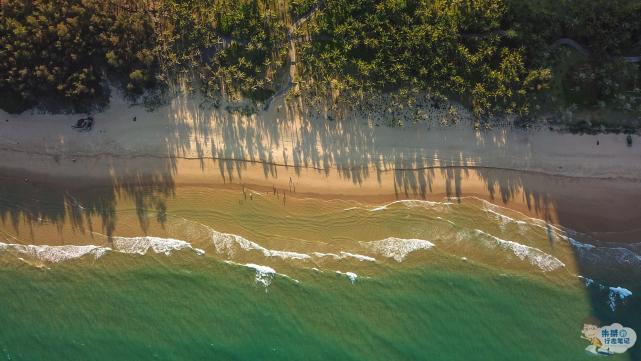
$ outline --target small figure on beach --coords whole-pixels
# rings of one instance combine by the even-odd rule
[[[626,138],[626,142],[628,146],[631,146],[632,144],[632,138],[631,134],[628,134]]]
[[[133,118],[134,123],[135,122],[137,121],[137,117],[135,115]]]

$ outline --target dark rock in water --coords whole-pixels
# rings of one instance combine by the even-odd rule
[[[629,133],[626,138],[627,145],[630,146],[632,145],[632,137]]]

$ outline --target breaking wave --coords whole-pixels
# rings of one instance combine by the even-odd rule
[[[169,238],[163,238],[148,236],[144,236],[140,237],[112,237],[112,243],[114,250],[123,253],[144,255],[151,251],[157,254],[161,254],[170,255],[173,251],[188,250],[192,250],[199,255],[204,255],[205,251],[201,249],[195,248],[188,242],[181,240]]]
[[[314,257],[320,258],[324,258],[328,257],[337,260],[348,258],[352,258],[361,261],[376,262],[376,258],[364,255],[341,251],[340,254],[331,253],[315,252],[312,253]]]
[[[225,254],[229,257],[233,257],[239,249],[246,251],[251,251],[253,250],[261,252],[266,257],[276,257],[284,259],[306,260],[311,258],[311,256],[307,254],[295,252],[285,251],[271,250],[264,247],[241,236],[235,234],[223,233],[212,230],[212,239],[217,252],[220,254]]]
[[[455,203],[447,202],[441,202],[422,200],[398,200],[386,204],[368,209],[370,211],[374,212],[388,209],[391,206],[399,204],[403,205],[407,208],[415,208],[419,207],[433,209],[445,209]]]
[[[361,243],[364,247],[368,248],[388,258],[393,258],[396,262],[401,262],[411,253],[420,250],[426,250],[434,247],[433,243],[426,240],[418,239],[406,239],[393,237],[389,237],[382,240]]]
[[[112,250],[110,248],[91,245],[67,245],[59,246],[37,245],[7,244],[5,243],[0,243],[0,251],[11,251],[18,254],[48,262],[55,263],[72,260],[91,255],[95,260]]]
[[[107,247],[91,245],[63,245],[59,246],[41,245],[29,245],[0,243],[0,251],[11,252],[28,257],[51,263],[56,263],[73,260],[89,256],[98,259],[110,252],[145,255],[150,251],[157,254],[170,255],[173,251],[191,250],[200,255],[206,254],[204,250],[192,247],[190,243],[175,239],[144,236],[142,237],[112,237],[112,247]]]
[[[544,252],[537,248],[525,245],[512,241],[502,239],[490,234],[477,229],[474,231],[479,235],[481,235],[494,241],[496,245],[497,245],[503,249],[512,251],[516,256],[522,260],[528,260],[529,263],[539,268],[545,272],[552,271],[565,266],[565,264],[555,257]]]
[[[343,275],[347,277],[349,281],[353,284],[355,283],[358,277],[358,276],[356,273],[352,272],[346,272],[336,271],[336,274],[339,275]]]
[[[260,285],[267,287],[271,284],[275,276],[280,276],[288,279],[296,283],[300,283],[300,281],[283,274],[276,272],[276,270],[268,266],[251,263],[242,264],[227,260],[224,262],[231,265],[246,267],[252,269],[256,272],[255,278],[255,282]]]

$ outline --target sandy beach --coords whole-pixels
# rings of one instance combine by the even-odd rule
[[[189,345],[184,353],[220,345],[253,344],[268,337],[269,351],[340,333],[326,345],[340,345],[374,335],[359,359],[378,359],[380,340],[387,340],[419,354],[379,359],[421,359],[425,355],[443,355],[441,346],[463,331],[465,350],[491,350],[478,359],[496,359],[496,355],[524,353],[543,360],[551,353],[564,360],[585,354],[585,341],[576,336],[586,315],[596,314],[604,320],[638,327],[641,220],[641,141],[637,135],[629,147],[623,134],[591,135],[562,134],[543,126],[526,130],[506,125],[477,131],[463,112],[459,124],[444,121],[445,109],[424,109],[424,121],[387,127],[388,119],[379,115],[311,112],[279,100],[266,111],[247,117],[203,106],[198,98],[182,97],[153,112],[115,100],[107,111],[94,114],[95,127],[84,133],[70,128],[81,115],[0,114],[0,290],[0,321],[9,326],[0,340],[11,340],[14,333],[44,341],[42,350],[73,350],[59,359],[76,359],[86,349],[104,354],[163,329],[156,344],[135,354],[144,357],[172,345]],[[500,323],[505,335],[481,337]],[[61,331],[71,339],[59,348]],[[322,353],[304,350],[299,359]],[[265,358],[262,353],[245,356],[251,360]],[[349,343],[342,355],[355,354]],[[342,359],[331,353],[318,359]],[[498,338],[502,347],[489,348]],[[467,351],[455,359],[470,359]]]
[[[265,111],[249,116],[214,108],[197,96],[183,95],[149,113],[141,106],[131,106],[116,95],[107,110],[93,115],[96,121],[93,131],[79,132],[70,127],[82,114],[56,115],[32,113],[14,115],[0,112],[0,166],[5,184],[20,184],[21,192],[29,194],[31,188],[56,183],[63,193],[73,189],[101,188],[105,192],[135,198],[139,193],[148,199],[175,195],[183,185],[280,192],[291,197],[317,197],[327,199],[351,199],[371,203],[400,199],[431,199],[478,197],[578,231],[596,233],[601,240],[638,241],[641,228],[641,139],[635,135],[632,146],[627,146],[623,134],[578,135],[561,133],[542,127],[523,129],[507,126],[475,131],[464,109],[455,105],[461,120],[456,124],[442,125],[447,109],[422,108],[423,122],[404,122],[400,127],[387,127],[384,118],[371,114],[346,113],[337,118],[330,112],[306,109],[296,99],[287,101],[281,96]]]

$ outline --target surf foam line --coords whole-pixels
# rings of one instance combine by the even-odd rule
[[[97,259],[101,257],[112,250],[111,248],[92,245],[64,245],[60,246],[9,244],[0,242],[0,251],[12,251],[25,256],[52,263],[57,263],[76,259],[90,255]]]
[[[311,253],[314,257],[321,258],[329,257],[338,260],[348,258],[353,258],[359,260],[359,261],[376,262],[376,258],[364,255],[341,251],[340,254],[331,253],[315,252]]]
[[[257,251],[261,253],[266,257],[273,257],[293,260],[308,261],[315,257],[318,258],[330,257],[337,260],[341,259],[352,258],[361,261],[376,262],[375,258],[365,255],[341,251],[340,254],[330,253],[314,252],[311,254],[289,251],[279,250],[273,250],[262,246],[239,235],[219,232],[210,228],[212,233],[212,239],[217,252],[225,255],[229,258],[233,258],[236,254],[237,249],[245,251]]]
[[[305,260],[311,259],[310,255],[302,253],[287,251],[270,250],[241,236],[233,234],[219,232],[210,228],[212,232],[212,239],[217,252],[224,254],[231,258],[236,254],[236,246],[245,251],[259,251],[266,257],[276,257],[284,259]]]
[[[576,254],[580,260],[587,262],[593,265],[600,264],[607,266],[611,264],[615,264],[621,266],[625,266],[632,270],[639,269],[641,266],[641,256],[630,249],[618,246],[616,247],[610,247],[598,246],[587,243],[582,243],[569,237],[568,242],[574,249]]]
[[[632,296],[632,292],[626,288],[620,287],[609,287],[608,304],[611,310],[615,311],[616,306],[617,302],[617,297],[621,302],[626,298]]]
[[[369,211],[374,212],[384,210],[391,206],[397,204],[401,204],[408,208],[416,208],[420,207],[425,208],[439,208],[444,207],[446,208],[455,203],[448,202],[441,202],[422,200],[398,200],[383,205],[368,209]]]
[[[411,253],[420,250],[427,250],[432,248],[436,245],[429,241],[421,239],[406,239],[393,237],[389,237],[382,240],[367,242],[361,242],[361,245],[374,251],[388,258],[393,258],[396,262],[401,262]]]
[[[352,272],[346,272],[336,271],[336,274],[339,275],[345,275],[349,280],[351,284],[354,284],[356,281],[358,277],[358,276],[356,273]]]
[[[522,213],[517,211],[511,210],[510,211],[524,217],[525,220],[518,220],[498,212],[501,209],[509,209],[491,203],[485,200],[474,197],[465,197],[478,200],[482,202],[484,206],[484,211],[493,214],[503,222],[513,222],[519,225],[529,225],[538,227],[545,230],[549,235],[551,234],[567,242],[569,246],[573,248],[576,255],[584,261],[593,264],[611,264],[624,265],[632,269],[641,267],[641,255],[628,248],[619,246],[601,246],[580,242],[575,239],[578,233],[571,229],[558,225],[554,225],[544,220],[526,216]]]
[[[112,237],[112,246],[114,250],[123,253],[144,255],[151,251],[157,254],[161,253],[169,256],[173,251],[192,250],[198,255],[204,255],[205,251],[199,248],[195,248],[188,242],[181,240],[170,238],[164,238],[149,236],[142,236],[140,237]]]
[[[11,251],[21,255],[52,263],[57,263],[81,258],[87,256],[93,256],[94,260],[100,258],[110,252],[144,255],[151,251],[157,254],[169,255],[175,251],[190,250],[194,251],[198,255],[204,255],[205,251],[201,249],[195,248],[189,243],[181,240],[148,236],[140,237],[112,237],[112,243],[111,247],[88,245],[63,245],[59,246],[41,245],[29,245],[0,243],[0,251]]]
[[[511,222],[520,226],[527,225],[537,227],[546,231],[549,237],[551,235],[567,242],[570,247],[574,248],[574,253],[581,259],[592,264],[610,264],[624,265],[632,269],[637,269],[641,267],[641,255],[628,248],[619,246],[615,247],[598,246],[592,244],[579,242],[575,238],[578,232],[562,226],[552,224],[541,219],[530,217],[520,212],[504,207],[497,205],[480,198],[470,196],[468,197],[461,197],[461,199],[467,198],[479,201],[483,204],[483,211],[491,214],[500,220],[502,226]],[[504,209],[523,217],[523,220],[516,219],[501,213],[499,213]]]
[[[516,256],[522,260],[528,259],[529,263],[539,268],[545,272],[552,271],[565,266],[565,264],[557,258],[544,252],[537,248],[525,245],[512,241],[502,239],[478,229],[475,229],[476,234],[484,236],[491,239],[500,247],[506,250],[511,250]]]
[[[626,298],[632,296],[633,293],[628,289],[623,287],[617,286],[616,287],[610,286],[609,287],[590,278],[584,276],[578,275],[578,278],[582,280],[586,288],[593,287],[598,287],[602,291],[607,288],[608,292],[608,298],[607,303],[611,311],[614,312],[616,309],[617,303],[624,303]]]
[[[488,213],[490,213],[501,219],[502,222],[513,222],[518,225],[532,225],[543,229],[566,241],[570,239],[570,236],[574,236],[578,232],[560,225],[555,225],[539,218],[531,217],[519,211],[497,205],[483,199],[473,196],[467,196],[465,197],[460,197],[457,199],[472,199],[480,202],[483,206],[482,210]],[[507,210],[523,217],[523,220],[517,220],[500,212],[500,210]]]
[[[271,284],[275,276],[278,276],[286,278],[298,284],[300,283],[300,281],[285,274],[278,273],[272,268],[268,266],[251,263],[242,264],[227,260],[226,259],[225,263],[230,265],[248,268],[252,269],[256,272],[255,279],[256,283],[267,287]]]

